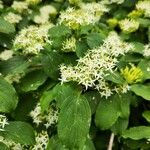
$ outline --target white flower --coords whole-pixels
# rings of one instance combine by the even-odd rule
[[[105,78],[108,74],[105,72],[114,72],[115,69],[118,62],[117,57],[126,53],[130,50],[132,50],[133,46],[125,42],[121,41],[120,37],[114,32],[111,32],[107,38],[104,41],[103,45],[97,48],[90,50],[89,51],[86,55],[78,60],[78,64],[75,66],[69,66],[61,65],[60,68],[61,75],[61,79],[60,79],[62,83],[64,82],[75,81],[85,86],[86,90],[87,89],[91,87],[97,89],[101,94],[101,96],[109,97],[112,93],[111,89],[108,84],[105,80]]]
[[[57,123],[58,117],[58,110],[54,110],[51,106],[49,109],[45,114],[43,113],[42,113],[40,105],[40,103],[38,103],[35,108],[35,109],[30,112],[30,116],[32,117],[33,121],[37,126],[41,124],[42,124],[47,128],[48,128],[53,124]]]
[[[123,32],[127,33],[136,32],[134,31],[138,30],[139,26],[139,22],[135,20],[129,19],[125,19],[120,21],[119,22],[120,27]]]
[[[56,8],[51,5],[46,5],[40,8],[40,14],[35,16],[34,18],[34,22],[40,24],[44,24],[49,22],[49,19],[50,15],[56,15],[57,13],[57,12]]]
[[[19,23],[22,19],[23,18],[19,15],[12,12],[9,12],[8,14],[4,16],[4,19],[9,22],[13,24]]]
[[[0,0],[0,9],[3,9],[4,8],[3,3],[4,2]]]
[[[32,150],[45,150],[47,146],[49,139],[48,135],[46,131],[42,131],[42,132],[37,134],[35,138],[36,143],[33,147]]]
[[[115,87],[117,86],[114,87],[113,91],[115,91],[117,93],[126,93],[130,90],[130,86],[126,83],[123,83],[125,84]]]
[[[34,123],[38,125],[42,122],[43,116],[41,116],[41,110],[40,103],[38,103],[35,108],[35,109],[30,112],[30,116],[32,117]]]
[[[97,20],[98,22],[103,13],[108,11],[108,10],[105,5],[104,5],[100,3],[96,3],[92,2],[94,3],[88,3],[84,4],[84,3],[81,4],[79,9],[76,9],[71,7],[67,8],[64,12],[61,12],[59,19],[59,23],[62,23],[68,26],[73,29],[77,29],[80,28],[78,27],[82,25],[85,26],[83,25],[93,24],[97,22]]]
[[[44,49],[45,44],[48,43],[50,44],[51,42],[49,39],[48,31],[52,26],[48,24],[49,25],[44,25],[39,27],[37,26],[30,26],[26,28],[22,29],[16,37],[13,44],[14,50],[17,51],[21,49],[24,54],[37,54],[43,49]]]
[[[21,13],[26,10],[28,9],[28,4],[26,2],[20,1],[22,2],[16,1],[14,1],[11,7],[18,12]]]
[[[145,11],[144,12],[144,13],[146,17],[150,17],[150,1],[148,0],[143,0],[145,1],[140,1],[136,4],[136,8],[139,10]]]
[[[65,40],[62,44],[62,51],[66,52],[70,52],[75,51],[76,47],[76,39],[73,37],[70,38]]]
[[[10,59],[13,55],[13,51],[9,50],[4,50],[4,51],[0,53],[0,59],[5,60],[6,60]]]
[[[19,83],[21,78],[24,76],[24,73],[13,73],[9,74],[4,77],[6,81],[12,84],[14,82]]]
[[[6,125],[8,125],[9,124],[7,120],[6,116],[0,114],[0,131],[5,131],[5,129],[4,129]]]
[[[47,115],[45,115],[45,117],[46,123],[44,124],[47,129],[52,125],[56,123],[57,123],[58,119],[58,110],[55,110],[51,108],[50,109]]]
[[[48,16],[46,15],[41,16],[43,15],[36,15],[34,18],[34,22],[38,24],[44,24],[49,22],[49,14]]]
[[[150,67],[147,67],[147,71],[150,72]]]
[[[23,146],[19,143],[15,143],[15,142],[9,139],[10,140],[3,138],[5,137],[0,136],[0,142],[5,143],[3,144],[7,145],[8,148],[12,150],[23,150]]]
[[[145,47],[143,53],[144,56],[149,57],[150,55],[150,43],[144,46]]]
[[[43,15],[46,14],[44,15],[57,14],[57,11],[55,7],[51,5],[44,5],[46,6],[42,6],[40,9],[40,13]]]

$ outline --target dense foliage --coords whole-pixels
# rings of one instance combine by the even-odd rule
[[[0,150],[104,150],[124,150],[139,149],[143,150],[150,149],[150,48],[150,0],[44,0],[0,0],[0,101]]]

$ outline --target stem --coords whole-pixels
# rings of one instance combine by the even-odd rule
[[[108,149],[106,150],[112,150],[114,138],[114,135],[115,137],[114,133],[111,133],[110,139],[109,142]]]

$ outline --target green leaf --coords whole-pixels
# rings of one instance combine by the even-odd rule
[[[71,96],[67,98],[62,105],[61,110],[59,115],[58,130],[58,136],[62,142],[64,144],[69,148],[74,148],[78,149],[84,145],[89,131],[91,119],[91,113],[89,105],[85,97],[78,95],[74,96],[70,95]]]
[[[69,97],[76,95],[79,95],[81,92],[79,87],[73,84],[62,84],[64,85],[57,84],[54,88],[49,90],[50,91],[45,91],[41,97],[40,102],[42,111],[46,111],[48,108],[51,101],[56,100],[56,101],[58,105],[58,107],[62,108],[61,107],[62,103]]]
[[[144,46],[145,45],[139,42],[132,42],[133,46],[134,46],[133,51],[134,52],[141,54],[143,54]]]
[[[89,48],[85,40],[80,40],[82,41],[77,41],[76,44],[76,53],[78,57],[83,57],[85,55]]]
[[[129,0],[125,0],[123,4],[123,6],[131,8],[132,6],[133,8],[136,2],[136,0],[131,0],[133,1]]]
[[[1,77],[0,78],[0,112],[3,112],[8,113],[12,111],[16,108],[18,102],[18,98],[15,90],[13,86],[7,82]]]
[[[143,112],[142,116],[150,123],[150,111],[147,110]]]
[[[80,29],[80,34],[88,34],[90,30],[92,30],[94,26],[90,24],[90,25],[81,26]]]
[[[101,97],[100,93],[96,91],[89,91],[84,94],[83,95],[85,96],[89,103],[91,110],[92,114],[94,114],[98,105],[99,101],[100,101]]]
[[[97,126],[104,130],[105,129],[109,129],[112,125],[116,123],[117,119],[120,117],[124,119],[128,119],[130,111],[129,109],[130,103],[129,99],[132,98],[129,94],[117,95],[117,94],[110,97],[108,98],[110,99],[102,99],[99,104],[96,111],[95,120]]]
[[[148,145],[146,141],[147,140],[141,139],[143,140],[138,140],[126,139],[125,141],[124,139],[124,143],[130,148],[127,149],[131,148],[131,150],[133,149],[134,150],[142,149],[145,150],[148,149],[147,150],[149,149],[145,147],[150,147],[149,143]],[[146,148],[146,149],[145,149],[145,148]]]
[[[46,81],[47,77],[47,75],[41,70],[37,70],[30,72],[23,78],[21,80],[20,86],[21,90],[25,92],[37,90],[39,86],[40,86]]]
[[[48,110],[50,102],[53,102],[51,101],[55,100],[56,95],[54,95],[54,93],[55,87],[53,90],[45,91],[42,95],[40,99],[41,108],[43,112],[47,110]]]
[[[133,53],[134,54],[130,53],[128,54],[127,54],[121,57],[120,61],[129,62],[129,63],[134,62],[132,63],[139,62],[142,58],[142,56],[140,54],[136,53],[137,54]]]
[[[120,114],[117,102],[115,98],[116,97],[112,97],[108,99],[102,99],[100,102],[96,111],[95,120],[96,125],[102,129],[102,130],[107,129],[109,129],[117,120],[120,115]]]
[[[42,57],[41,61],[45,71],[51,78],[57,80],[59,76],[59,65],[64,62],[64,56],[59,54],[60,53],[54,52],[50,52],[48,53]]]
[[[150,79],[150,70],[149,72],[150,68],[150,60],[146,59],[148,60],[144,59],[143,61],[142,59],[138,65],[138,67],[142,70],[143,76],[142,77],[144,80],[149,79]]]
[[[148,85],[136,84],[131,86],[131,91],[132,91],[137,95],[142,97],[146,100],[150,100],[150,86]]]
[[[87,139],[84,146],[82,146],[84,147],[79,150],[96,150],[94,145],[91,139],[89,138],[87,138]]]
[[[8,125],[3,129],[5,129],[5,133],[4,131],[3,134],[5,139],[10,139],[17,143],[19,143],[25,145],[33,145],[35,143],[35,139],[34,130],[31,125],[25,122],[17,121],[12,121],[14,122],[10,122],[9,125]]]
[[[30,110],[31,112],[37,103],[37,101],[34,96],[30,93],[29,94],[25,93],[27,94],[22,95],[19,97],[20,99],[18,104],[16,108],[12,113],[11,115],[15,120],[22,121],[26,121],[30,119],[29,112],[30,114]]]
[[[97,47],[101,45],[99,44],[102,44],[105,37],[105,35],[101,33],[102,34],[98,33],[92,33],[88,35],[87,38],[87,42],[89,46],[91,49]]]
[[[62,145],[62,144],[58,138],[59,137],[52,137],[51,139],[50,137],[46,150],[68,150],[68,148],[65,148],[65,145]]]
[[[2,18],[0,16],[0,32],[2,33],[6,33],[7,34],[15,32],[15,28],[14,25],[6,21]]]
[[[24,57],[20,56],[17,56],[13,57],[8,60],[0,62],[0,68],[1,72],[3,75],[12,74],[21,73],[25,72],[29,65],[29,63]]]
[[[139,18],[138,21],[140,24],[140,26],[145,27],[149,27],[150,25],[150,20],[145,18]]]
[[[71,31],[67,26],[63,25],[59,25],[55,26],[49,29],[50,38],[51,36],[52,38],[55,37],[59,37],[66,36],[72,33],[71,32]]]
[[[118,119],[115,123],[111,128],[112,132],[116,134],[122,134],[124,130],[125,131],[127,129],[128,125],[128,119],[126,119],[118,118]]]
[[[1,46],[6,48],[11,49],[12,47],[13,41],[12,43],[14,36],[15,35],[10,34],[0,33],[0,44]]]
[[[139,127],[134,127],[124,131],[122,135],[122,137],[126,138],[130,138],[134,140],[139,140],[145,138],[150,138],[150,127],[148,126],[137,126]]]
[[[9,149],[4,143],[0,142],[0,150],[9,150]]]
[[[105,78],[106,80],[111,81],[118,84],[123,84],[125,81],[119,73],[120,72],[112,72],[114,73],[109,72],[109,73]]]
[[[130,94],[132,93],[127,93],[125,94],[119,95],[115,97],[116,103],[119,103],[116,105],[118,105],[120,113],[120,117],[126,119],[129,117],[130,111],[130,104],[134,99],[134,97]]]

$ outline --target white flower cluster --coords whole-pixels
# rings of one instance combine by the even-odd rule
[[[0,59],[5,60],[6,60],[10,59],[13,55],[13,51],[11,50],[4,50],[4,51],[0,53]]]
[[[28,9],[28,4],[26,2],[22,1],[14,1],[11,7],[16,11],[19,13],[23,13],[24,11]]]
[[[24,76],[24,73],[13,73],[6,75],[4,78],[5,80],[11,84],[14,82],[17,83],[19,83],[21,78]]]
[[[135,20],[131,19],[125,19],[120,21],[119,20],[119,25],[121,29],[123,32],[127,33],[136,32],[134,31],[138,30],[139,26],[139,22]]]
[[[124,85],[115,86],[113,90],[114,91],[117,93],[126,93],[130,90],[130,86],[126,83],[122,84]]]
[[[44,25],[39,27],[37,26],[32,26],[34,25],[29,26],[26,28],[22,29],[16,37],[13,44],[13,47],[15,51],[22,50],[23,53],[26,54],[37,54],[42,50],[43,50],[46,43],[47,43],[51,44],[52,42],[53,41],[49,40],[48,29],[52,27],[51,23],[50,25]]]
[[[141,10],[143,11],[146,17],[150,17],[150,1],[148,0],[141,0],[143,1],[139,1],[136,5],[136,9]]]
[[[79,59],[77,65],[75,66],[69,66],[61,65],[60,69],[61,75],[61,79],[62,83],[64,82],[75,81],[83,85],[88,89],[90,87],[97,89],[100,92],[101,96],[109,97],[112,93],[112,89],[108,84],[105,79],[105,77],[109,74],[106,72],[111,72],[113,73],[116,68],[116,64],[118,63],[117,57],[126,53],[134,47],[132,45],[125,42],[121,41],[120,37],[114,32],[111,32],[107,38],[104,41],[103,45],[97,48],[90,50],[84,57]]]
[[[14,12],[9,12],[8,14],[4,16],[4,19],[9,22],[13,24],[19,23],[22,19],[22,17],[18,14],[12,13]]]
[[[48,135],[46,131],[42,131],[42,132],[37,134],[35,138],[36,143],[33,147],[33,148],[30,149],[34,150],[45,150],[47,146],[49,139]]]
[[[4,129],[7,124],[9,124],[7,120],[6,116],[0,114],[0,131],[6,131]]]
[[[62,51],[67,52],[71,52],[75,51],[76,47],[76,39],[73,37],[70,38],[65,40],[62,44]]]
[[[145,53],[143,55],[147,57],[150,57],[150,43],[146,45],[145,46],[143,53]]]
[[[43,124],[44,124],[45,127],[48,128],[53,124],[57,123],[58,117],[58,110],[54,110],[51,106],[49,109],[45,114],[42,114],[41,108],[39,103],[38,103],[35,108],[35,109],[30,112],[30,116],[32,117],[33,121],[36,125]]]
[[[23,150],[23,146],[21,144],[17,143],[13,142],[15,141],[10,140],[6,140],[4,137],[0,136],[0,142],[5,143],[3,144],[7,145],[7,147],[11,150]]]
[[[4,8],[3,3],[4,2],[0,0],[0,9],[3,9]]]
[[[59,20],[59,23],[63,23],[73,29],[78,29],[80,25],[81,25],[85,26],[83,25],[93,24],[99,20],[101,16],[104,12],[108,12],[108,10],[105,5],[104,5],[100,3],[96,3],[92,2],[94,3],[85,3],[87,4],[82,3],[79,9],[76,9],[72,7],[69,8],[68,7],[66,11],[62,12],[61,12]]]
[[[40,8],[40,14],[35,16],[34,18],[34,22],[40,24],[44,24],[49,22],[49,16],[52,15],[56,15],[57,13],[57,11],[55,7],[51,5],[46,5]]]

